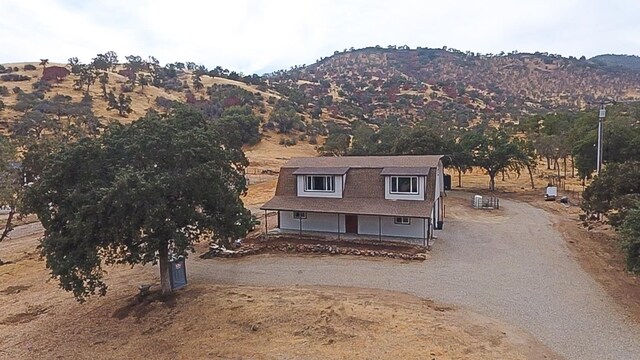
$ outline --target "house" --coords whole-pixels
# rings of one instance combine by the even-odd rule
[[[444,205],[443,201],[444,189],[442,155],[417,155],[413,156],[359,156],[335,157],[292,158],[280,170],[275,196],[262,206],[261,210],[278,212],[278,227],[282,230],[313,231],[337,234],[356,234],[383,237],[397,237],[427,240],[433,237],[433,229],[442,229]]]

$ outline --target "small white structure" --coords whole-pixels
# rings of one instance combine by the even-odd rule
[[[546,189],[545,196],[545,200],[548,201],[555,201],[555,200],[557,196],[557,187],[553,186],[548,186]]]
[[[481,208],[483,205],[483,197],[480,195],[475,195],[474,197],[473,204],[474,208]]]
[[[440,155],[416,156],[373,156],[293,158],[281,168],[275,196],[261,207],[262,210],[278,210],[278,227],[285,230],[314,231],[339,234],[344,233],[380,236],[428,239],[433,237],[433,229],[442,229],[444,208],[443,196],[444,192],[443,167]]]

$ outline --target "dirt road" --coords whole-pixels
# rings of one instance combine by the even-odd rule
[[[190,276],[198,279],[233,284],[274,285],[326,285],[351,286],[400,291],[446,303],[454,304],[472,311],[501,320],[528,331],[553,350],[569,359],[640,359],[640,327],[627,317],[598,284],[577,263],[558,232],[553,228],[553,215],[524,203],[504,200],[500,211],[489,212],[465,208],[467,194],[450,193],[446,229],[438,233],[431,259],[421,263],[341,257],[261,256],[235,260],[191,260],[189,266]]]

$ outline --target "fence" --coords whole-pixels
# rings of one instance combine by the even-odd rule
[[[472,200],[472,207],[480,209],[500,209],[500,202],[499,198],[492,196],[484,196],[476,195]]]

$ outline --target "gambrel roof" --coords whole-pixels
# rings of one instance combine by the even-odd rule
[[[435,198],[436,167],[440,164],[442,155],[417,155],[415,156],[369,156],[345,157],[292,158],[280,170],[275,196],[260,208],[264,210],[296,211],[391,216],[404,216],[426,218],[430,216]],[[297,197],[297,175],[347,175],[342,198]],[[390,175],[409,176],[426,176],[425,187],[425,200],[393,200],[385,199],[385,177]]]

